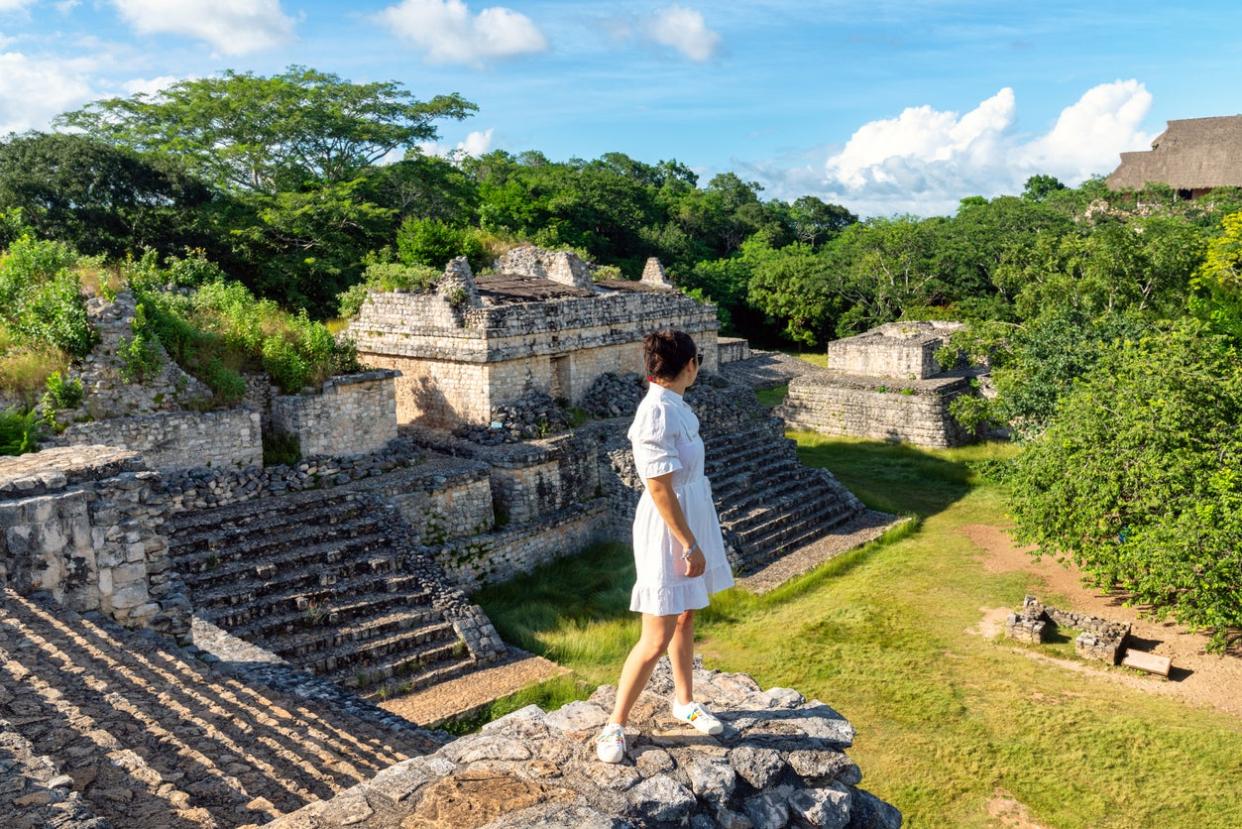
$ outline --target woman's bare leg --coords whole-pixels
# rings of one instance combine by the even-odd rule
[[[659,616],[643,613],[642,618],[642,633],[639,640],[628,655],[619,680],[614,708],[610,721],[624,725],[627,721],[631,710],[641,692],[645,687],[660,657],[668,647],[677,625],[678,615]]]
[[[693,662],[693,631],[694,609],[689,609],[677,616],[677,624],[670,643],[669,652],[675,686],[675,699],[681,705],[687,705],[693,698],[692,666]]]

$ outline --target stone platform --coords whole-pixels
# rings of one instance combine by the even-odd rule
[[[532,704],[501,718],[431,754],[394,765],[366,783],[272,822],[273,829],[401,828],[514,829],[537,826],[558,829],[649,829],[687,825],[696,829],[782,829],[789,826],[841,829],[899,829],[901,812],[860,788],[862,771],[845,753],[856,735],[849,722],[829,706],[786,687],[762,690],[748,675],[705,670],[697,659],[694,674],[695,694],[726,724],[724,733],[712,738],[672,719],[668,712],[673,686],[668,657],[663,658],[639,698],[627,726],[627,756],[620,764],[604,764],[595,757],[594,737],[610,713],[616,688],[602,685],[588,700],[574,702],[549,713]]]

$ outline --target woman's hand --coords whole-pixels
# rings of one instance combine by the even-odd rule
[[[694,577],[702,575],[705,571],[706,563],[705,556],[700,548],[696,547],[691,551],[688,559],[683,558],[686,568],[684,574],[688,577]],[[684,548],[689,550],[689,547]]]

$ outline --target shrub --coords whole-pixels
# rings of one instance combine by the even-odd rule
[[[473,268],[480,269],[487,263],[488,252],[480,236],[473,229],[454,226],[435,218],[422,219],[411,217],[403,222],[397,233],[397,249],[400,260],[407,265],[421,265],[442,268],[453,258],[465,255]]]
[[[80,405],[84,396],[84,390],[81,381],[76,378],[67,378],[59,371],[53,371],[46,379],[45,405],[49,404],[57,409],[73,409]]]
[[[1067,554],[1097,586],[1126,590],[1134,603],[1149,604],[1158,616],[1172,615],[1187,626],[1212,630],[1216,647],[1224,645],[1229,629],[1242,627],[1242,440],[1236,425],[1242,420],[1242,356],[1227,338],[1213,333],[1200,321],[1183,320],[1138,339],[1126,339],[1105,350],[1097,365],[1063,398],[1045,432],[1027,446],[1007,473],[1018,540],[1037,544],[1039,554]]]
[[[3,331],[0,327],[0,391],[24,401],[29,406],[33,406],[52,373],[64,370],[68,364],[68,357],[57,349],[43,345],[32,347],[5,345]]]
[[[50,345],[76,355],[86,355],[95,341],[95,335],[89,324],[78,278],[72,269],[79,259],[74,251],[63,243],[38,240],[27,234],[12,242],[6,253],[0,256],[0,318],[14,335],[24,343]]]
[[[36,415],[33,411],[20,411],[11,409],[0,413],[0,455],[19,455],[38,450],[37,431],[38,427]]]
[[[355,285],[338,295],[338,312],[342,318],[351,318],[357,315],[369,291],[389,292],[394,291],[419,292],[430,289],[443,272],[427,265],[411,265],[390,261],[391,252],[386,250],[368,257],[363,281]]]

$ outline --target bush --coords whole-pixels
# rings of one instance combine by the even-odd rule
[[[18,455],[36,451],[38,447],[37,435],[38,425],[35,413],[31,411],[8,410],[0,413],[0,455]]]
[[[95,335],[89,324],[78,278],[72,270],[78,260],[77,253],[62,243],[37,240],[27,233],[11,243],[6,254],[0,256],[0,317],[11,332],[23,343],[53,346],[78,356],[87,354],[95,341]]]
[[[262,437],[264,466],[283,465],[294,465],[301,460],[300,442],[296,435],[272,430],[264,430]]]
[[[1242,626],[1242,435],[1236,425],[1242,421],[1242,355],[1228,339],[1213,333],[1201,322],[1184,319],[1140,339],[1126,339],[1107,349],[1096,366],[1064,397],[1046,431],[1026,447],[1007,474],[1018,541],[1038,544],[1038,554],[1066,554],[1098,586],[1128,591],[1132,602],[1150,605],[1158,616],[1172,615],[1187,626],[1212,630],[1216,647],[1224,646],[1228,631]]]
[[[478,233],[470,228],[457,227],[435,218],[420,219],[411,217],[403,222],[397,233],[397,250],[401,262],[408,265],[422,265],[442,269],[452,259],[458,256],[466,256],[476,271],[487,265],[488,256],[487,249]]]
[[[441,270],[425,265],[410,265],[391,261],[391,251],[386,249],[380,253],[368,256],[363,281],[338,295],[338,312],[341,317],[348,319],[357,315],[369,291],[390,292],[394,291],[419,292],[431,289],[442,274]]]
[[[59,410],[76,408],[81,404],[84,397],[84,390],[81,381],[76,378],[67,378],[59,371],[53,371],[46,380],[45,405]]]

